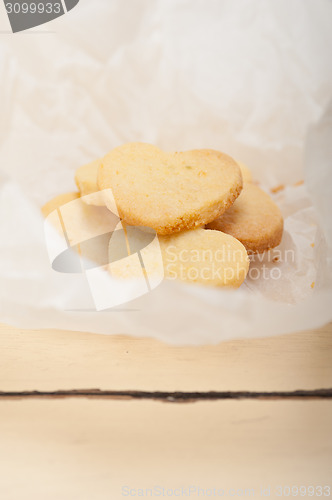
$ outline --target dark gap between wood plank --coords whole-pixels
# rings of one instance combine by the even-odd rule
[[[206,392],[191,392],[139,391],[117,391],[93,389],[64,390],[52,391],[0,391],[0,399],[33,398],[98,398],[156,400],[168,402],[185,402],[204,401],[234,399],[263,399],[267,400],[282,399],[304,399],[323,398],[327,399],[332,398],[332,388],[330,389],[304,390],[288,391],[261,392],[241,391],[230,391],[218,392],[214,391]]]

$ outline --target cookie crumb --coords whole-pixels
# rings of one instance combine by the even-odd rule
[[[299,186],[304,184],[304,180],[301,180],[295,183],[294,182],[294,186]]]
[[[315,284],[314,280],[311,284],[311,288],[313,289],[315,285]]]
[[[285,185],[284,184],[280,184],[282,185],[279,185],[275,187],[270,189],[271,193],[278,193],[278,192],[283,190],[285,189]]]
[[[315,247],[315,243],[311,243],[311,247],[314,248]]]
[[[273,260],[273,262],[278,262],[279,261],[279,257],[274,257]]]

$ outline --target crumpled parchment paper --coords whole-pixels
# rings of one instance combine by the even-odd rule
[[[75,9],[49,24],[18,34],[0,33],[0,88],[2,107],[0,117],[0,321],[26,328],[59,328],[109,334],[125,334],[154,337],[170,343],[191,344],[216,343],[226,339],[274,335],[317,327],[332,319],[331,229],[332,143],[332,33],[330,26],[332,3],[327,0],[220,1],[186,0],[138,0],[134,2],[115,0],[81,0]],[[57,194],[75,190],[73,178],[76,168],[103,155],[118,144],[132,141],[151,142],[168,151],[210,147],[222,151],[249,165],[256,179],[267,192],[279,185],[284,187],[272,195],[285,217],[285,231],[281,246],[266,255],[255,258],[246,282],[236,291],[219,290],[164,281],[151,292],[111,309],[96,312],[85,275],[59,273],[52,269],[46,248],[41,205]],[[3,14],[0,18],[1,29],[8,29]]]

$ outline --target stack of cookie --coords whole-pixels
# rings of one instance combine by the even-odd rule
[[[204,149],[173,153],[166,153],[154,146],[142,143],[129,143],[114,149],[102,159],[83,166],[76,171],[75,179],[82,200],[102,211],[108,210],[118,215],[125,230],[133,226],[141,229],[142,234],[154,233],[158,235],[158,251],[161,252],[165,277],[211,285],[238,287],[244,280],[250,267],[248,254],[266,251],[280,244],[283,228],[283,221],[280,211],[268,195],[253,183],[249,169],[225,154],[214,150]],[[68,201],[68,197],[77,198],[78,194],[71,194],[65,199],[57,198],[44,207],[44,214]],[[115,276],[130,276],[130,272],[124,272],[124,267],[119,265]],[[151,263],[156,256],[151,255]]]

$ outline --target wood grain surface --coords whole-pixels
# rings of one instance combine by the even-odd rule
[[[115,391],[180,391],[184,392],[225,391],[254,391],[259,392],[332,389],[332,323],[318,330],[263,339],[239,340],[222,343],[218,346],[188,347],[171,346],[149,339],[137,339],[121,336],[107,336],[66,331],[28,331],[0,325],[0,391],[50,391],[84,389],[93,389]]]
[[[324,486],[331,483],[332,435],[332,400],[312,401],[222,401],[175,404],[150,401],[125,401],[74,399],[58,400],[48,399],[26,400],[0,401],[0,497],[6,500],[116,500],[127,497],[138,498],[138,490],[160,488],[174,492],[161,498],[175,497],[176,489],[194,488],[190,498],[204,498],[202,491],[224,489],[224,498],[244,496],[262,498],[261,487],[271,499],[278,498],[278,486]]]
[[[0,332],[0,498],[7,500],[115,500],[125,498],[205,498],[259,497],[280,498],[280,490],[287,496],[290,491],[305,491],[305,498],[314,497],[331,487],[332,437],[332,324],[318,330],[264,339],[240,340],[207,347],[173,347],[152,340],[59,331],[26,331],[2,325]]]

